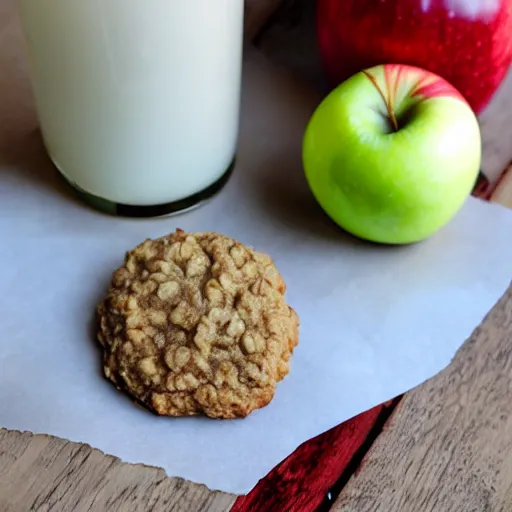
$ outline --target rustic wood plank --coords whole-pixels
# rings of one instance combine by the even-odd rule
[[[230,508],[236,497],[225,493],[212,492],[203,486],[166,476],[163,470],[139,465],[127,464],[114,457],[107,456],[85,444],[78,444],[48,436],[0,430],[0,511],[5,512],[18,512],[28,510],[39,510],[60,512],[67,511],[79,512],[92,510],[129,512],[164,511],[224,512]]]
[[[356,511],[361,512],[471,512],[498,511],[509,512],[512,507],[512,373],[512,287],[459,352],[451,365],[431,380],[406,395],[395,411],[391,422],[375,443],[363,463],[364,470],[353,476],[341,493],[333,509],[340,512]]]

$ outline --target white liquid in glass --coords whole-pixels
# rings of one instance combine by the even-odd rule
[[[243,0],[20,0],[20,14],[27,41],[38,114],[46,146],[55,163],[66,177],[84,191],[115,202],[134,205],[155,205],[183,199],[208,187],[223,175],[234,158],[238,136],[240,90],[242,60]]]

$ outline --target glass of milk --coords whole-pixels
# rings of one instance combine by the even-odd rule
[[[226,182],[233,167],[238,139],[242,54],[244,0],[19,0],[21,20],[27,43],[33,85],[41,129],[47,150],[59,171],[89,203],[105,211],[130,216],[157,216],[189,209],[215,194]]]

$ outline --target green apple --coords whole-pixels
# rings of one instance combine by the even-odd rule
[[[477,179],[481,161],[481,137],[477,118],[467,102],[453,86],[437,75],[419,68],[405,65],[387,64],[367,69],[349,78],[330,93],[317,108],[307,125],[303,142],[303,162],[307,181],[316,199],[329,216],[342,228],[358,237],[379,243],[394,244],[414,243],[428,238],[451,220],[463,205]]]

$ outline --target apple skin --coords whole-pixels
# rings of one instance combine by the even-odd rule
[[[512,0],[465,0],[468,5],[485,5],[496,4],[497,10],[490,14],[482,11],[472,17],[452,10],[454,4],[460,4],[461,0],[365,0],[317,0],[317,34],[320,53],[328,79],[335,86],[363,69],[386,63],[402,63],[420,67],[440,75],[454,85],[463,95],[478,115],[485,108],[506,75],[512,61]]]
[[[319,105],[308,122],[303,139],[303,162],[306,179],[315,198],[328,215],[342,228],[360,238],[383,244],[407,244],[421,241],[431,236],[452,219],[470,194],[478,176],[481,159],[481,137],[478,121],[470,106],[454,87],[439,76],[412,66],[391,64],[378,66],[359,72],[335,88]]]

